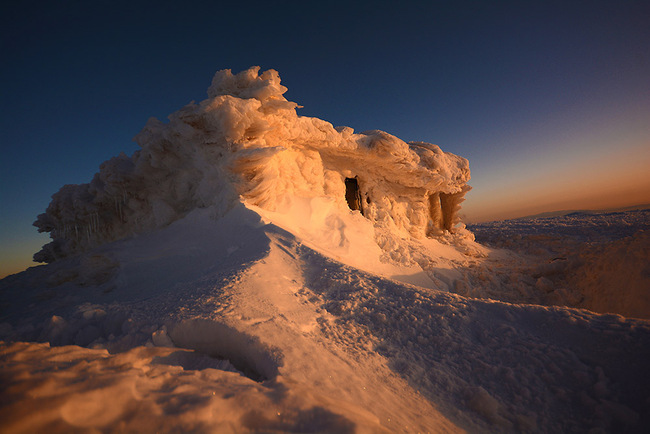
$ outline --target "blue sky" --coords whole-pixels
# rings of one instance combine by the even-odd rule
[[[254,65],[278,70],[288,90],[286,97],[305,107],[298,114],[317,117],[361,131],[380,128],[405,140],[425,140],[469,159],[474,189],[463,207],[469,220],[504,218],[563,208],[605,207],[650,200],[650,48],[650,1],[534,1],[328,2],[287,1],[247,2],[96,1],[20,2],[1,8],[2,68],[0,190],[0,276],[8,269],[23,268],[47,238],[30,225],[47,206],[50,196],[65,184],[88,182],[103,161],[122,152],[130,154],[137,148],[131,140],[151,115],[162,119],[192,100],[202,100],[215,70],[229,68],[236,72]]]

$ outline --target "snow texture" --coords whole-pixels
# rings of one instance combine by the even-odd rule
[[[359,270],[307,246],[309,242],[260,217],[256,211],[239,205],[217,219],[212,209],[196,210],[165,228],[141,236],[110,243],[78,257],[71,257],[6,278],[0,282],[2,313],[0,358],[4,398],[0,411],[3,429],[11,432],[66,431],[78,429],[187,431],[410,432],[569,432],[573,431],[642,432],[649,422],[650,381],[645,373],[650,352],[650,323],[613,314],[601,315],[584,310],[505,303],[487,299],[467,298],[441,290],[406,284],[381,276],[381,267],[374,273]],[[519,278],[516,261],[509,270],[487,258],[466,257],[477,262],[488,280],[506,273]]]
[[[403,142],[381,131],[357,135],[317,119],[297,117],[295,104],[285,100],[277,73],[254,68],[239,74],[217,72],[206,101],[184,107],[165,124],[152,120],[138,137],[142,151],[108,160],[90,184],[62,187],[36,225],[54,238],[39,255],[49,263],[0,280],[0,432],[475,432],[646,432],[650,422],[650,378],[646,373],[650,350],[650,326],[648,305],[649,211],[489,223],[471,227],[482,244],[455,217],[469,177],[466,160],[441,151],[433,145]]]
[[[488,297],[511,302],[532,302],[540,304],[568,305],[605,313],[612,312],[632,317],[650,319],[650,210],[596,214],[586,213],[573,213],[563,217],[542,218],[531,220],[515,220],[475,224],[471,228],[478,240],[490,246],[517,252],[519,256],[519,277],[504,274],[492,280],[486,279],[480,282],[475,279],[456,292],[465,295]]]

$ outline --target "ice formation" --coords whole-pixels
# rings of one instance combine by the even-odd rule
[[[172,114],[166,124],[152,119],[136,138],[142,149],[129,158],[123,154],[104,163],[90,184],[63,187],[35,224],[54,238],[36,257],[51,263],[0,279],[0,432],[126,431],[197,432],[645,432],[650,424],[650,378],[646,374],[650,348],[650,321],[619,316],[650,317],[648,293],[649,211],[484,224],[472,227],[483,246],[456,219],[469,177],[467,161],[426,143],[406,143],[380,130],[358,135],[318,119],[296,116],[297,105],[286,100],[276,72],[253,68],[238,74],[218,72],[205,100]],[[604,315],[565,306],[611,312]]]
[[[16,433],[93,431],[164,432],[334,432],[338,433],[455,432],[483,433],[646,432],[650,422],[650,376],[646,375],[650,349],[650,321],[575,309],[511,303],[462,296],[434,288],[410,285],[363,271],[309,248],[297,233],[260,220],[258,212],[240,204],[216,220],[211,209],[196,209],[164,228],[103,245],[77,255],[0,280],[0,432]],[[504,262],[494,258],[454,257],[446,266],[477,274],[466,281],[476,289],[503,286],[502,293],[519,292],[510,286],[526,277],[518,262]],[[614,248],[633,248],[647,261],[631,264],[647,275],[648,236]],[[589,240],[605,232],[585,219],[561,230],[583,233]],[[512,222],[493,240],[511,241],[524,230]],[[553,225],[547,220],[529,225],[529,233],[553,231]],[[548,247],[571,251],[574,243],[560,236]],[[524,233],[523,242],[533,247],[540,244]],[[356,222],[369,222],[358,213],[350,213]],[[441,267],[447,250],[437,250]],[[636,228],[649,220],[638,215]],[[614,278],[613,270],[603,269],[604,274]],[[590,286],[598,275],[584,280]]]
[[[300,198],[318,198],[336,208],[357,210],[378,228],[416,238],[433,237],[453,230],[459,221],[457,212],[469,187],[470,172],[467,160],[424,142],[405,142],[383,131],[373,131],[357,134],[349,127],[334,127],[326,121],[296,115],[298,105],[283,98],[287,88],[281,85],[278,73],[272,69],[259,74],[259,66],[236,74],[226,70],[217,72],[208,91],[208,99],[197,104],[193,102],[169,116],[168,124],[152,118],[135,139],[141,148],[130,157],[123,154],[104,162],[90,184],[65,185],[55,194],[45,213],[40,215],[34,224],[42,232],[49,232],[53,240],[33,257],[37,262],[51,262],[98,245],[169,224],[197,208],[213,207],[224,214],[240,199],[269,211],[287,210]],[[389,248],[385,239],[379,245]]]

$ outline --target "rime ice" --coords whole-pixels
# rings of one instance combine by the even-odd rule
[[[295,103],[286,100],[283,95],[286,91],[276,71],[269,70],[259,74],[259,66],[234,75],[229,70],[217,71],[207,92],[209,98],[199,103],[192,103],[170,115],[167,124],[152,118],[135,139],[142,149],[128,157],[122,154],[102,164],[98,173],[89,184],[64,186],[53,198],[46,212],[40,215],[35,223],[40,232],[50,232],[53,241],[34,257],[36,261],[49,262],[109,241],[169,224],[195,209],[217,205],[223,214],[240,199],[269,211],[285,210],[298,198],[319,198],[329,200],[344,210],[350,206],[359,211],[378,228],[394,228],[416,238],[433,237],[452,230],[459,221],[457,212],[469,187],[470,170],[467,160],[442,150],[438,146],[422,142],[407,143],[383,131],[371,131],[356,135],[350,127],[335,128],[321,119],[297,116]],[[358,198],[354,206],[346,199],[346,179],[354,181]]]

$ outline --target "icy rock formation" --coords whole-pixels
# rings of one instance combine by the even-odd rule
[[[467,159],[440,150],[438,146],[422,142],[407,143],[385,132],[373,131],[357,134],[349,127],[334,127],[326,121],[296,115],[297,104],[286,100],[283,96],[287,89],[281,85],[278,73],[272,69],[259,74],[260,67],[253,67],[238,74],[223,70],[216,73],[208,90],[208,99],[197,104],[193,102],[169,116],[166,124],[152,117],[135,139],[141,148],[130,157],[122,154],[105,162],[89,184],[63,186],[54,196],[45,213],[38,216],[34,225],[42,232],[49,232],[53,240],[34,256],[35,261],[50,262],[103,243],[169,224],[197,208],[212,207],[222,214],[240,200],[274,212],[284,210],[295,197],[326,198],[342,209],[358,210],[378,227],[417,238],[435,236],[452,230],[458,222],[457,212],[469,187],[470,172]]]

